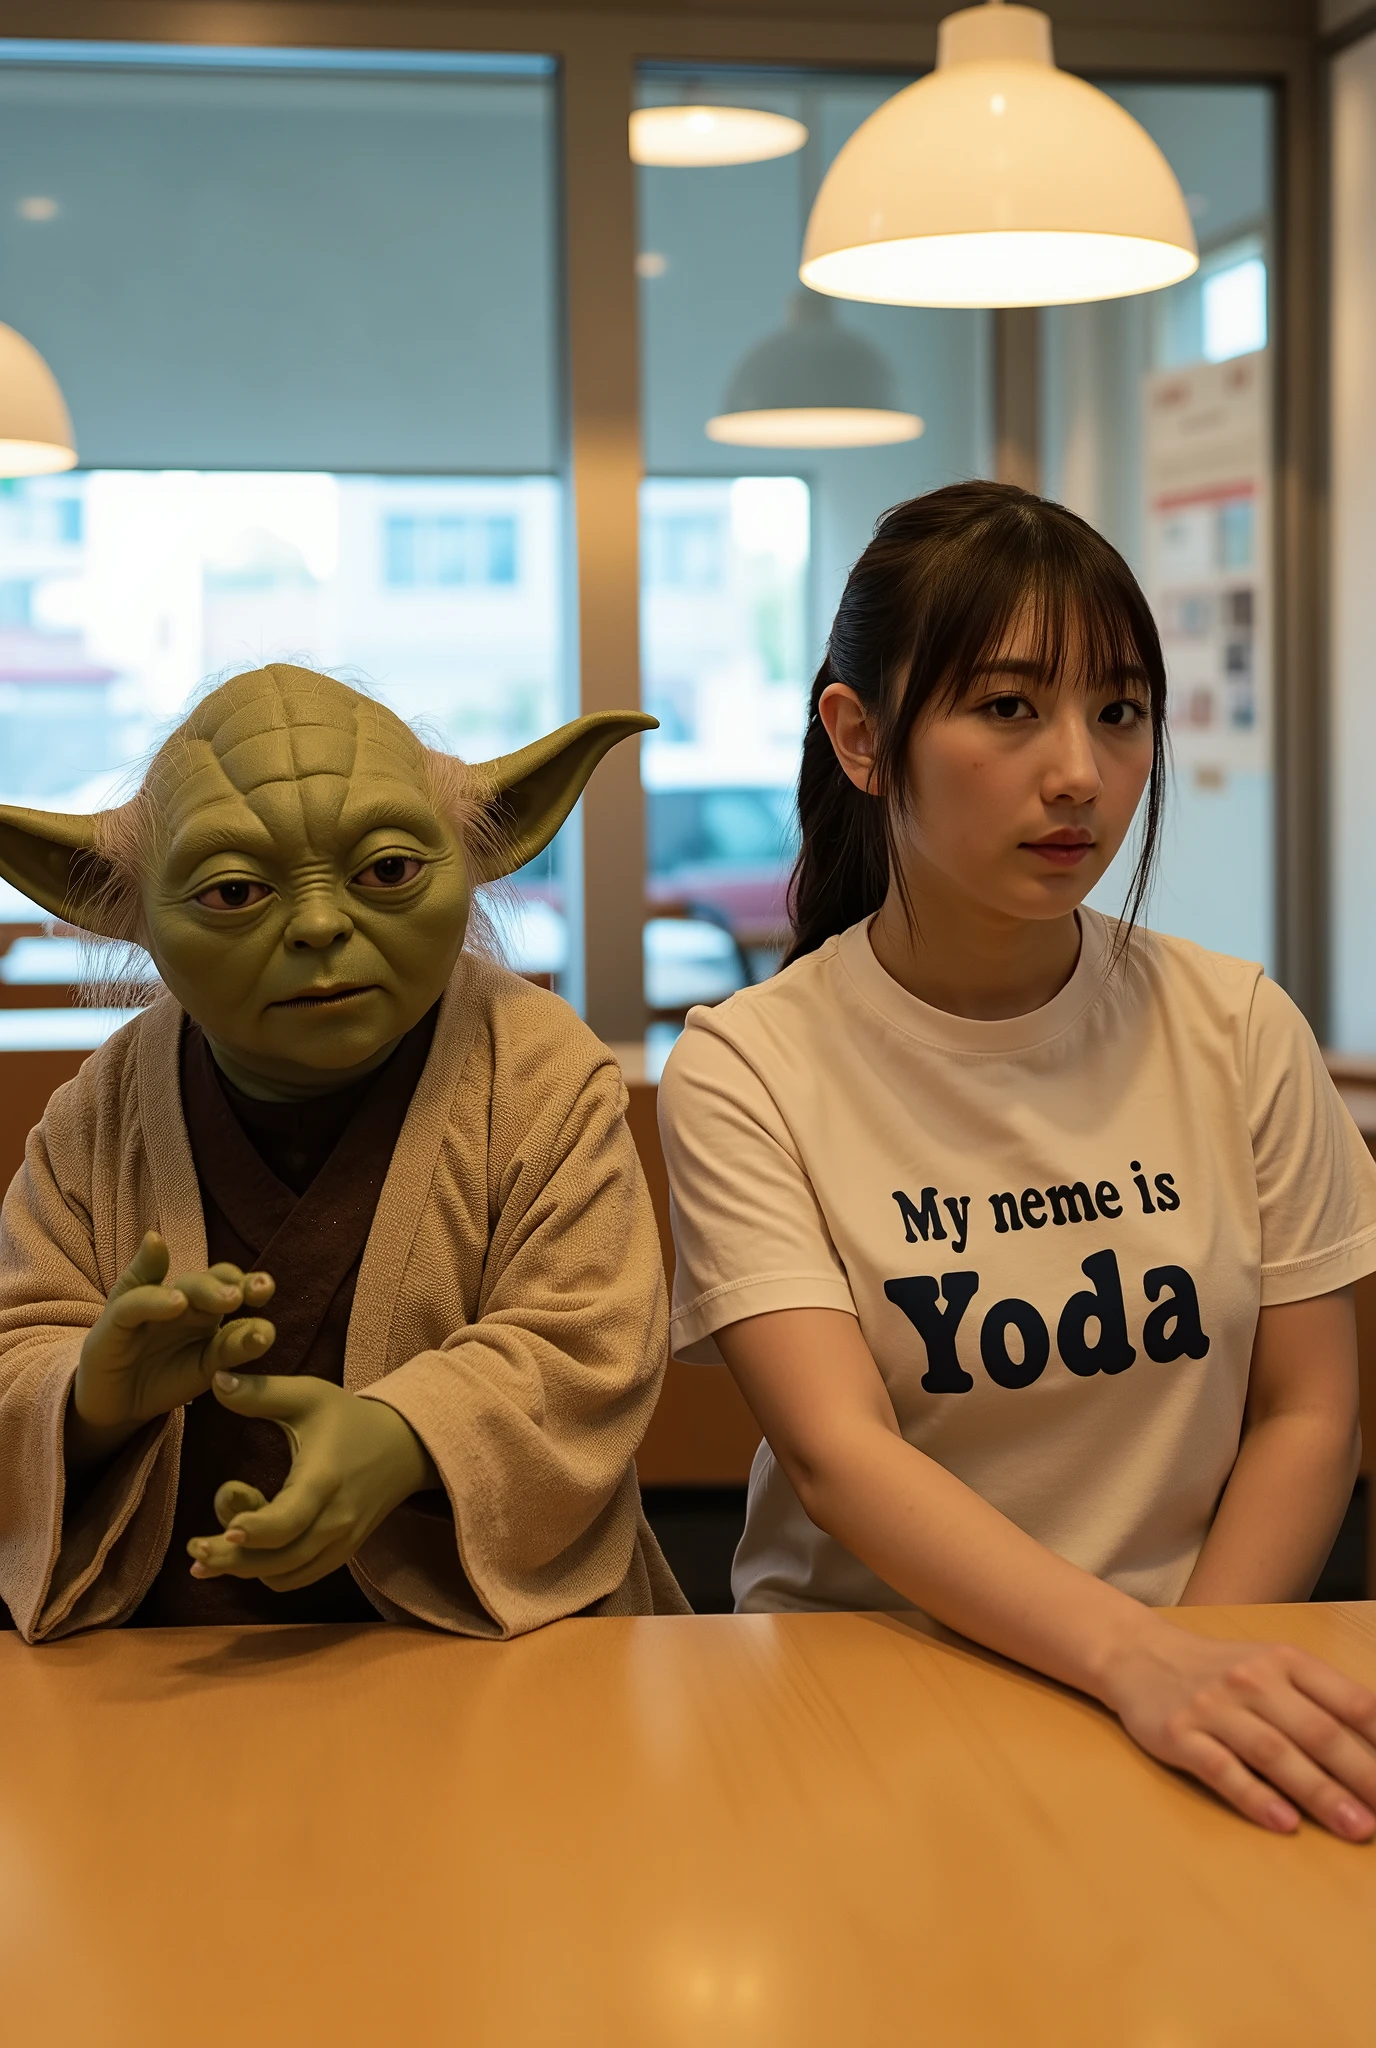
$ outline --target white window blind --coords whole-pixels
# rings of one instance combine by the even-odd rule
[[[547,60],[249,51],[168,51],[70,46],[60,62],[53,46],[0,44],[0,317],[28,337],[52,364],[72,411],[82,466],[456,474],[552,472],[558,461],[554,66]]]

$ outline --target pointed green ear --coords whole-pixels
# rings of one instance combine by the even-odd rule
[[[483,883],[513,872],[543,850],[564,823],[598,763],[613,746],[636,733],[656,728],[659,721],[644,713],[609,711],[586,715],[514,753],[475,766],[474,773],[490,785],[489,809],[500,836],[500,851],[485,864],[479,852],[474,880]]]
[[[95,842],[94,819],[88,815],[68,815],[0,805],[0,876],[57,918],[105,936],[122,936],[104,930],[90,898],[99,878],[99,866],[93,861],[74,862],[75,855],[93,853]]]

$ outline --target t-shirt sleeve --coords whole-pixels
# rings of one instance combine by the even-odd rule
[[[676,1261],[671,1320],[671,1355],[690,1363],[722,1363],[712,1333],[743,1318],[790,1308],[819,1307],[857,1313],[850,1287],[790,1130],[757,1070],[707,1016],[691,1016],[668,1061],[659,1092],[660,1129],[668,1173]]]
[[[1248,1101],[1261,1224],[1261,1303],[1263,1307],[1312,1298],[1345,1286],[1376,1268],[1376,1164],[1333,1084],[1309,1026],[1290,998],[1272,981],[1259,976],[1249,1016],[1246,1048]]]

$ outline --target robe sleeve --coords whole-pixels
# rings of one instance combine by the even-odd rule
[[[70,1503],[62,1449],[66,1409],[82,1342],[105,1305],[90,1221],[90,1146],[77,1140],[93,1114],[85,1072],[55,1095],[41,1124],[29,1135],[25,1160],[0,1210],[0,1592],[20,1633],[30,1642],[123,1620],[132,1612],[157,1570],[170,1534],[175,1499],[179,1416],[150,1423],[114,1458],[85,1493]]]
[[[528,1075],[519,1137],[503,1160],[500,1118],[494,1113],[493,1222],[478,1315],[437,1348],[424,1351],[361,1391],[394,1407],[421,1437],[441,1476],[452,1516],[425,1514],[421,1498],[396,1511],[361,1548],[354,1565],[368,1592],[387,1613],[470,1634],[509,1637],[586,1609],[613,1611],[630,1576],[649,1572],[656,1610],[687,1611],[641,1517],[633,1458],[654,1410],[667,1359],[667,1307],[656,1223],[637,1154],[623,1116],[625,1093],[619,1070],[600,1047],[571,1086]],[[424,1286],[424,1275],[412,1268],[402,1286]]]

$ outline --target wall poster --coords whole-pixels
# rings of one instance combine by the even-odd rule
[[[1146,592],[1161,631],[1169,684],[1170,727],[1175,762],[1200,788],[1223,787],[1232,772],[1264,771],[1270,768],[1270,388],[1266,350],[1227,360],[1148,375],[1144,393],[1144,479],[1146,499]]]

